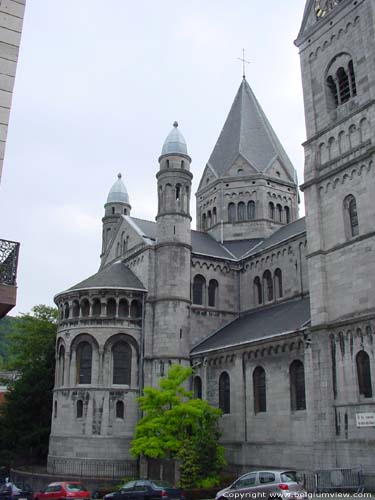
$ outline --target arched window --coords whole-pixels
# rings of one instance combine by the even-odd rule
[[[225,415],[230,413],[230,380],[229,376],[227,372],[222,372],[219,378],[219,407]]]
[[[238,203],[237,211],[238,213],[238,221],[245,221],[246,207],[244,202],[239,202],[241,203]]]
[[[181,185],[179,184],[177,184],[175,190],[175,195],[176,201],[180,201],[181,193]]]
[[[54,401],[54,418],[57,418],[57,401]]]
[[[76,300],[74,300],[72,304],[72,314],[73,318],[75,318],[79,317],[79,302]]]
[[[116,418],[120,419],[124,419],[124,405],[123,401],[117,401],[116,404]]]
[[[92,307],[92,315],[95,316],[100,316],[101,314],[101,301],[98,299],[94,299]]]
[[[290,222],[290,210],[288,206],[286,206],[284,207],[285,215],[285,220],[288,225]]]
[[[82,400],[78,400],[76,404],[76,418],[82,418],[83,416],[83,402]]]
[[[211,211],[208,211],[208,219],[207,217],[208,228],[211,227],[212,223],[212,215]]]
[[[349,238],[352,237],[358,236],[359,232],[359,225],[357,209],[356,200],[353,195],[350,195],[345,198],[344,202],[345,218],[345,224],[347,228],[347,234]]]
[[[81,303],[81,316],[84,317],[88,317],[90,312],[90,304],[88,300],[87,299],[83,299]]]
[[[255,296],[257,301],[257,305],[261,305],[263,303],[263,299],[262,288],[261,282],[259,277],[256,277],[254,280],[254,296]]]
[[[113,384],[130,385],[131,381],[131,373],[132,353],[131,348],[128,343],[124,342],[119,342],[114,345],[112,349],[113,371]]]
[[[348,65],[350,80],[352,95],[355,96],[357,95],[357,91],[355,75],[353,61],[351,60]]]
[[[247,207],[247,218],[250,220],[254,220],[255,218],[255,202],[253,201],[249,201]]]
[[[111,298],[107,300],[107,316],[110,317],[114,317],[116,316],[117,308],[117,304],[115,299]]]
[[[202,229],[205,230],[207,229],[207,215],[205,214],[203,214],[202,219]]]
[[[228,221],[233,223],[234,222],[236,221],[236,207],[234,203],[230,203],[228,206]]]
[[[330,74],[327,79],[327,85],[329,93],[329,106],[331,109],[337,107],[339,103],[338,96],[338,92],[336,84],[333,77]]]
[[[217,281],[213,279],[214,280],[210,280],[208,290],[208,306],[210,307],[214,307],[216,306],[217,296],[218,286],[219,286]]]
[[[291,410],[293,411],[306,410],[305,385],[305,381],[304,366],[302,362],[298,360],[294,360],[290,366],[290,381],[291,403]]]
[[[89,342],[84,341],[79,344],[77,348],[76,363],[77,370],[76,371],[77,376],[76,379],[77,384],[91,384],[92,358],[92,348]]]
[[[206,284],[206,281],[204,277],[200,275],[196,275],[194,278],[193,285],[193,304],[200,305],[204,305],[204,296]]]
[[[58,355],[59,363],[59,377],[58,384],[61,386],[65,385],[64,384],[65,370],[65,349],[63,345],[61,345],[59,349],[59,357]]]
[[[340,67],[337,71],[337,78],[339,90],[340,102],[343,103],[347,102],[350,98],[350,90],[348,74],[347,73],[343,67]]]
[[[141,319],[142,317],[142,306],[139,300],[133,300],[131,304],[130,315],[132,319]]]
[[[64,305],[64,318],[67,319],[69,318],[69,304],[66,302]]]
[[[127,318],[129,315],[129,307],[128,303],[126,299],[120,299],[119,304],[119,310],[118,314],[120,318]]]
[[[270,202],[269,205],[269,218],[273,220],[274,220],[275,215],[274,211],[275,213],[275,208],[273,202]]]
[[[194,398],[201,399],[202,399],[202,381],[200,377],[199,376],[195,376],[193,382],[193,390]]]
[[[273,295],[273,281],[271,273],[268,269],[267,271],[264,272],[263,277],[263,283],[264,295],[266,299],[268,302],[273,300],[274,296]]]
[[[212,222],[214,226],[217,222],[217,210],[215,206],[213,209],[213,213]]]
[[[283,289],[282,276],[282,272],[279,268],[275,270],[274,278],[275,276],[275,290],[276,298],[280,298],[283,297]]]
[[[278,221],[281,222],[282,222],[282,207],[279,203],[277,206],[278,216]]]
[[[266,405],[266,376],[265,371],[262,367],[258,366],[253,373],[253,379],[254,401],[254,413],[267,412]]]
[[[371,372],[370,359],[368,354],[364,351],[360,351],[356,357],[356,361],[359,391],[360,395],[366,398],[372,398],[372,389]]]

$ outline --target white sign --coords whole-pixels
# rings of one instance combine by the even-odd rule
[[[356,421],[357,427],[375,427],[375,413],[357,413],[356,416]]]

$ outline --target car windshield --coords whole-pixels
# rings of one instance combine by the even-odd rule
[[[157,488],[172,488],[172,487],[168,482],[164,481],[152,481],[152,484]]]
[[[288,471],[281,473],[281,481],[284,482],[298,482],[298,478],[297,473],[296,471]]]
[[[86,491],[88,490],[81,484],[68,483],[66,486],[67,491],[71,492],[75,492]]]

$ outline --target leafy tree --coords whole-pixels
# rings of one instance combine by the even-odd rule
[[[52,391],[54,383],[56,326],[57,310],[43,305],[33,307],[31,314],[24,314],[20,316],[14,331],[9,337],[8,356],[4,369],[17,371],[18,375],[14,382],[10,383],[5,402],[1,408],[0,419],[0,460],[9,462],[18,457],[40,459],[44,459],[48,450],[48,440],[50,432],[52,405]]]
[[[137,398],[144,415],[137,425],[135,436],[132,445],[132,453],[136,456],[141,455],[152,458],[173,458],[180,461],[181,467],[181,487],[203,486],[209,482],[214,483],[218,481],[219,475],[225,463],[223,447],[218,445],[218,440],[220,436],[218,422],[222,412],[205,401],[200,399],[193,399],[192,392],[186,390],[183,385],[192,374],[192,369],[178,365],[174,365],[169,368],[168,376],[160,380],[160,388],[149,387],[144,389],[144,396]]]
[[[19,319],[15,317],[7,316],[0,320],[0,368],[5,360],[7,355],[7,351],[9,344],[9,337],[12,332],[16,326],[18,320]]]

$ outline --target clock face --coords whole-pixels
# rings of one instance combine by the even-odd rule
[[[316,17],[319,19],[324,17],[337,5],[342,1],[340,0],[315,0],[315,9]]]

